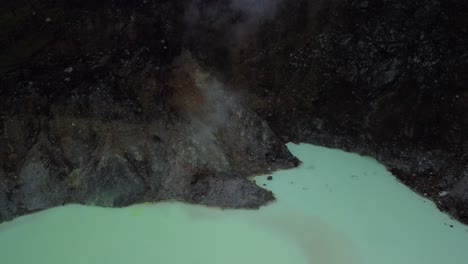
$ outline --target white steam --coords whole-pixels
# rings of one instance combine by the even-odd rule
[[[231,8],[236,11],[238,11],[245,15],[245,19],[234,27],[234,33],[237,37],[241,37],[247,34],[255,32],[258,27],[262,22],[267,21],[273,18],[277,11],[278,5],[283,0],[231,0]]]
[[[275,14],[277,10],[278,4],[283,0],[231,0],[231,5],[230,3],[231,8],[235,11],[240,11],[247,15],[250,20],[254,20],[271,19]]]
[[[273,18],[279,9],[280,3],[284,0],[227,0],[217,1],[193,0],[191,5],[186,15],[186,19],[189,25],[195,25],[201,21],[216,29],[220,29],[235,35],[237,37],[241,37],[255,32],[260,24]]]

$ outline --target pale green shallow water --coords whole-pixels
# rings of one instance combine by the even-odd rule
[[[258,184],[264,184],[276,194],[278,201],[258,211],[237,210],[220,210],[174,203],[164,203],[133,206],[125,209],[111,209],[77,206],[66,206],[23,217],[12,222],[0,224],[0,263],[5,264],[143,264],[147,263],[164,264],[235,264],[247,263],[266,264],[355,264],[468,264],[468,227],[461,225],[438,211],[432,203],[417,195],[401,184],[373,159],[339,151],[303,144],[299,145],[289,144],[290,150],[303,161],[302,166],[296,169],[274,173],[272,181],[267,181],[265,176],[255,178]]]

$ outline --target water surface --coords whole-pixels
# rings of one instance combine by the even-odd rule
[[[344,152],[305,144],[295,145],[290,143],[289,149],[304,162],[299,168],[275,173],[272,180],[267,180],[267,175],[254,178],[257,183],[273,191],[278,201],[257,211],[245,210],[221,210],[172,202],[138,205],[122,209],[117,209],[77,206],[65,206],[26,216],[0,225],[0,253],[1,263],[16,264],[107,264],[153,263],[186,264],[236,263],[279,264],[395,264],[468,263],[468,227],[460,224],[437,210],[433,203],[419,196],[400,183],[374,159]]]

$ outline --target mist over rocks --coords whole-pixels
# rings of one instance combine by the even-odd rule
[[[273,19],[283,0],[211,0],[207,1],[201,0],[192,0],[190,6],[185,14],[186,20],[190,27],[200,23],[208,22],[207,27],[225,30],[236,37],[240,37],[254,33],[261,23]]]
[[[188,51],[183,51],[168,67],[173,68],[167,82],[171,89],[162,105],[142,97],[128,97],[108,88],[116,84],[110,75],[96,83],[91,81],[87,95],[76,86],[65,99],[53,100],[48,113],[10,109],[11,114],[2,119],[1,155],[5,170],[1,177],[0,186],[1,220],[8,220],[15,216],[68,203],[75,203],[104,206],[124,206],[147,201],[176,200],[226,208],[257,208],[275,199],[273,194],[252,183],[247,177],[286,168],[297,166],[298,162],[263,120],[222,83],[199,66]],[[140,74],[139,84],[145,85],[134,90],[128,86],[127,93],[159,92],[158,82],[145,74],[144,70]],[[32,93],[26,96],[34,103],[45,99],[39,94]],[[144,58],[141,52],[140,58],[133,61],[134,65],[125,67],[135,69]],[[13,94],[6,102],[15,104],[18,97]],[[118,65],[107,65],[117,70]]]
[[[26,213],[65,203],[80,203],[107,206],[122,206],[139,202],[172,199],[215,206],[255,208],[272,200],[273,195],[250,182],[245,177],[299,165],[299,161],[290,154],[283,144],[288,141],[305,142],[348,150],[376,157],[402,181],[419,193],[433,199],[440,208],[466,223],[468,218],[467,187],[468,142],[466,57],[467,5],[464,1],[419,0],[410,2],[398,0],[288,1],[268,0],[97,1],[70,1],[35,0],[3,2],[0,39],[0,98],[0,219],[5,220]]]

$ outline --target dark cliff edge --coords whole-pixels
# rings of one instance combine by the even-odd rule
[[[1,36],[7,48],[2,55],[11,59],[2,61],[0,123],[0,221],[9,220],[19,215],[69,203],[77,203],[104,206],[123,206],[147,201],[176,200],[226,208],[256,208],[273,200],[275,195],[250,181],[247,177],[293,167],[299,163],[265,122],[250,107],[240,92],[225,84],[196,61],[184,44],[184,36],[187,28],[184,13],[191,3],[164,1],[136,1],[127,3],[114,1],[34,1],[21,4],[12,2],[11,10],[5,9],[2,16],[6,34]],[[18,44],[26,41],[34,50],[27,59],[24,51],[7,52],[18,48]],[[37,41],[46,35],[47,41]]]
[[[435,201],[438,207],[464,223],[468,223],[468,42],[467,3],[463,1],[418,0],[410,2],[398,0],[272,1],[209,0],[155,1],[90,1],[32,0],[28,1],[4,1],[0,6],[0,169],[0,221],[10,220],[19,215],[68,203],[121,206],[147,201],[174,200],[231,208],[256,208],[274,199],[273,194],[248,181],[249,176],[297,166],[299,161],[287,151],[284,142],[305,142],[343,149],[374,157],[384,164],[400,180],[419,193]]]

